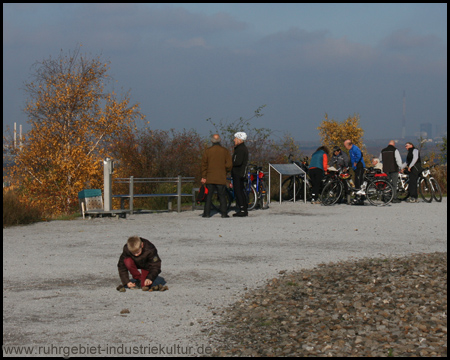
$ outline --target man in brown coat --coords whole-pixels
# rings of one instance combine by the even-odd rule
[[[232,161],[230,153],[226,148],[220,145],[220,137],[218,134],[214,134],[211,139],[212,145],[211,147],[207,148],[202,158],[202,177],[201,182],[206,185],[208,192],[206,198],[203,216],[209,218],[210,216],[210,211],[213,193],[217,191],[220,203],[220,211],[223,218],[228,218],[227,212],[226,195],[226,176],[232,167]]]

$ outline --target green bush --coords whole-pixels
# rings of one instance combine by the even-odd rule
[[[20,201],[20,200],[16,193],[12,190],[3,190],[3,227],[11,226],[15,225],[28,224],[36,222],[42,220],[42,215],[39,209],[32,207],[28,204]]]

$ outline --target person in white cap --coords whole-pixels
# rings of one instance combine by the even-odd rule
[[[248,150],[244,142],[247,138],[246,132],[237,132],[234,136],[234,141],[235,145],[234,152],[232,158],[233,162],[233,166],[231,172],[233,180],[233,185],[236,198],[237,212],[232,216],[237,217],[243,217],[248,216],[248,203],[247,196],[245,192],[245,187],[244,183],[246,174],[246,169],[248,161]]]

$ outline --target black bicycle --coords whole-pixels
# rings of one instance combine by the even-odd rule
[[[360,189],[356,189],[353,184],[350,174],[341,169],[335,174],[330,177],[323,189],[321,196],[322,204],[326,206],[337,204],[337,201],[343,197],[347,197],[347,201],[349,204],[350,197],[358,195],[359,197],[365,196],[370,203],[376,206],[389,204],[393,198],[393,189],[391,184],[386,177],[371,168],[365,170],[363,183]]]
[[[251,197],[249,197],[248,210],[252,210],[255,208],[266,209],[269,207],[268,204],[267,189],[264,180],[265,175],[263,171],[261,166],[258,166],[254,164],[248,164],[247,169],[247,178],[248,182],[254,189],[256,193],[255,201],[251,201]],[[251,191],[247,191],[248,194]]]

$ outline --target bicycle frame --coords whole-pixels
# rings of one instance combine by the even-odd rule
[[[374,172],[372,177],[371,173],[365,172],[364,176],[364,180],[360,190],[356,189],[353,185],[350,177],[348,173],[344,173],[341,168],[338,173],[330,176],[322,192],[322,205],[334,205],[343,196],[347,195],[347,203],[350,203],[350,197],[355,195],[357,191],[361,191],[358,195],[366,196],[367,200],[373,205],[385,205],[391,202],[393,197],[392,190],[392,185],[386,180],[381,177],[376,177]]]
[[[254,189],[256,193],[256,198],[254,202],[249,201],[249,210],[254,209],[259,202],[260,208],[263,209],[269,208],[268,207],[267,195],[263,179],[265,175],[262,169],[262,167],[251,164],[249,164],[248,167],[247,177],[248,181],[247,189],[247,193],[249,193]],[[252,171],[252,170],[256,170],[256,173]]]
[[[435,166],[434,164],[430,167],[422,170],[418,178],[417,183],[418,194],[419,194],[425,202],[431,202],[433,198],[437,201],[441,201],[441,191],[439,185],[431,174],[431,168]],[[409,174],[399,173],[398,190],[398,195],[406,194],[403,200],[409,196],[408,190],[409,186]],[[423,183],[423,186],[420,185]]]

